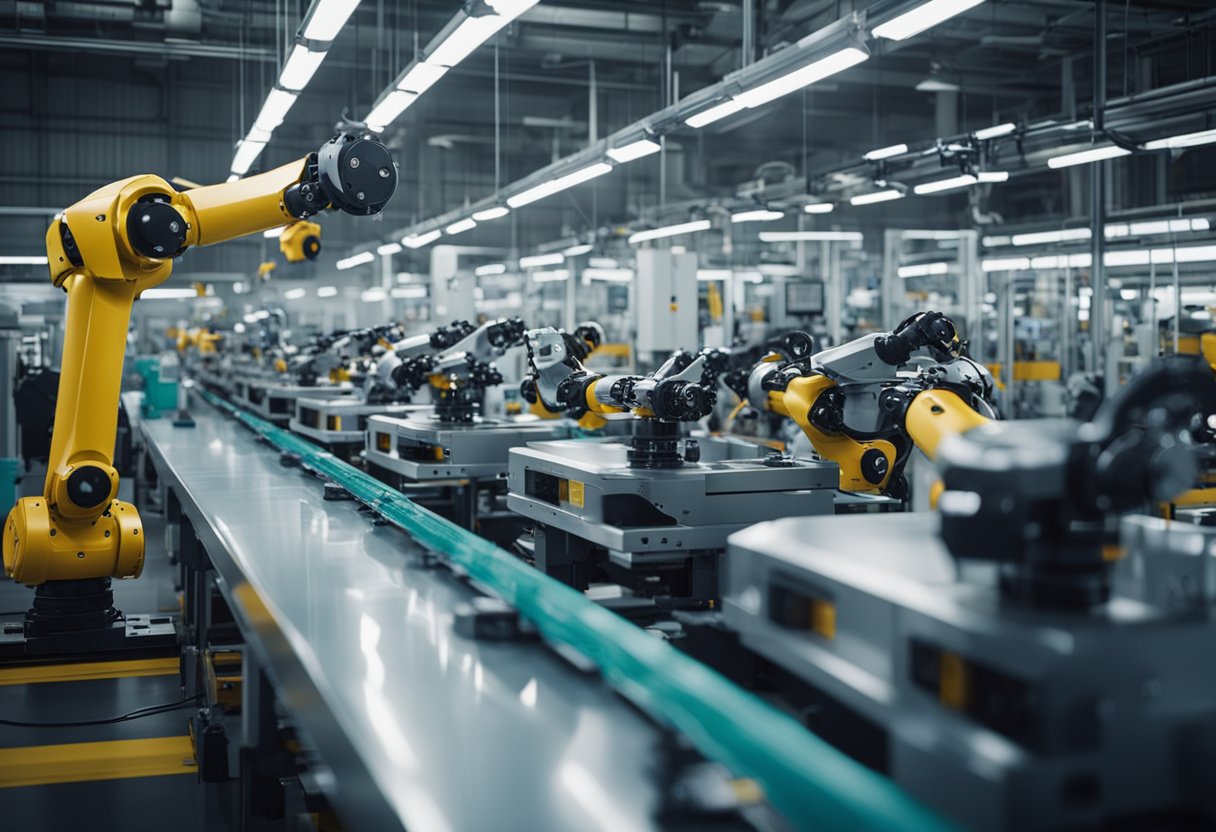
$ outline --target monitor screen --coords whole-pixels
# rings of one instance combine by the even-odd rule
[[[794,315],[807,314],[821,314],[824,310],[824,283],[817,281],[799,281],[785,283],[786,313]]]

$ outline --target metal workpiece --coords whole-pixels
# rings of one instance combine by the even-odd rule
[[[1001,830],[1095,828],[1118,819],[1176,813],[1212,821],[1216,807],[1209,787],[1216,765],[1205,749],[1216,731],[1216,669],[1208,659],[1216,645],[1216,628],[1210,615],[1212,562],[1216,531],[1143,518],[1125,521],[1126,581],[1148,588],[1133,595],[1122,591],[1098,608],[1058,611],[1011,604],[998,591],[996,563],[956,563],[939,538],[935,514],[900,514],[868,517],[794,518],[758,524],[732,536],[724,568],[723,620],[747,648],[810,686],[821,700],[862,720],[871,730],[837,736],[837,746],[854,755],[865,750],[898,785],[967,828]]]
[[[490,419],[478,416],[468,423],[445,421],[431,414],[412,414],[404,418],[376,415],[368,418],[364,456],[370,464],[415,482],[443,480],[501,478],[507,475],[509,450],[529,442],[568,438],[573,430],[569,422],[521,417],[517,419]]]
[[[356,445],[361,447],[365,442],[365,432],[369,416],[376,415],[399,417],[422,414],[431,410],[430,404],[381,404],[367,403],[359,396],[349,396],[334,398],[302,397],[296,399],[294,414],[289,423],[289,430],[327,447]]]
[[[251,380],[237,383],[235,398],[239,404],[259,416],[277,424],[286,425],[294,415],[296,400],[303,397],[317,398],[322,397],[329,399],[354,395],[359,389],[349,385],[322,385],[304,386],[272,381]]]

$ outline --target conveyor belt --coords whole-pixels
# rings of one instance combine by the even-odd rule
[[[421,770],[411,773],[394,761],[371,716],[408,716],[411,725],[443,725],[471,694],[417,696],[419,679],[400,679],[390,669],[399,662],[412,666],[410,647],[375,617],[393,594],[403,626],[420,597],[415,581],[428,582],[429,615],[450,625],[450,609],[461,599],[425,570],[400,572],[409,544],[363,522],[348,505],[322,503],[314,485],[309,499],[300,498],[307,482],[208,412],[199,412],[192,457],[168,422],[144,424],[149,450],[173,471],[189,514],[231,550],[232,564],[215,563],[231,584],[243,581],[262,609],[238,602],[237,616],[273,619],[245,626],[282,631],[296,661],[267,650],[288,707],[331,705],[345,744],[385,793],[406,791],[409,800],[390,801],[404,825],[425,829],[441,818],[449,828],[582,828],[575,817],[552,813],[557,804],[518,799],[532,790],[510,792],[518,772],[525,769],[529,784],[550,783],[554,791],[595,782],[616,811],[613,828],[650,825],[657,798],[649,755],[638,750],[654,743],[658,732],[583,680],[572,680],[528,645],[484,647],[455,641],[444,651],[468,656],[500,685],[545,671],[550,695],[541,694],[533,712],[501,711],[487,732],[486,714],[475,709],[462,722],[474,736],[454,737],[449,752],[477,747],[498,765],[484,782],[467,763],[438,769],[432,759],[415,760]],[[406,533],[418,545],[445,558],[519,610],[549,642],[570,646],[594,663],[606,681],[657,722],[682,732],[704,755],[759,783],[772,806],[801,827],[865,829],[941,829],[945,824],[885,780],[811,735],[800,724],[693,660],[486,541],[418,507],[402,495],[306,441],[203,392],[205,399],[230,413],[279,450],[298,455],[304,466],[333,482]],[[334,593],[364,593],[331,612],[329,627],[355,629],[382,664],[376,692],[360,698],[354,725],[341,700],[353,661],[323,653],[322,633],[308,633],[280,604],[307,610],[332,604]],[[306,546],[302,559],[283,551],[255,550],[235,532],[259,523],[266,528],[266,545],[293,526],[307,525],[281,544]],[[296,704],[278,665],[303,669],[307,683],[326,703],[307,695]],[[350,554],[334,543],[335,526],[359,537],[365,552]],[[300,598],[275,596],[277,585],[292,582],[263,580],[290,571]],[[362,556],[337,575],[313,573],[316,565]],[[229,473],[222,479],[205,462],[210,454],[224,457]],[[440,771],[476,792],[453,802],[462,784],[423,776]],[[562,747],[552,749],[554,720],[565,722]],[[300,533],[327,528],[329,542],[300,539]],[[343,763],[314,736],[331,765]],[[408,748],[416,738],[406,731],[407,757],[428,749]],[[370,678],[372,668],[355,660],[353,669]],[[252,489],[233,481],[243,473]],[[341,810],[356,805],[337,797]],[[511,811],[532,813],[512,820]],[[384,683],[385,668],[395,684]]]

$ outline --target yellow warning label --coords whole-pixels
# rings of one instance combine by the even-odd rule
[[[570,479],[568,486],[569,502],[572,506],[579,508],[584,508],[584,483]]]

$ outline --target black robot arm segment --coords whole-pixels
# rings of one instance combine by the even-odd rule
[[[928,348],[936,360],[943,361],[958,357],[963,350],[953,321],[938,311],[925,311],[907,318],[891,333],[879,336],[874,343],[875,350],[879,358],[888,365],[899,366],[907,363],[917,349]]]

